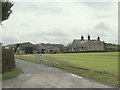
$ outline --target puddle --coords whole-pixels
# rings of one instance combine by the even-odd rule
[[[33,74],[25,74],[26,77],[28,77],[32,75]]]
[[[72,73],[70,74],[74,77],[80,78],[84,78],[83,77],[76,75]]]
[[[20,75],[19,75],[18,79],[20,79],[24,77],[29,77],[33,74],[22,74]]]

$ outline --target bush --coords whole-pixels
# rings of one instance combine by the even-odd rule
[[[109,52],[107,51],[67,51],[65,52],[61,52],[64,53],[88,53],[101,52]]]
[[[2,73],[9,72],[15,69],[16,67],[15,63],[14,54],[12,50],[8,49],[2,49]]]

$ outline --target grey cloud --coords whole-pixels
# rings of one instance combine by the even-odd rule
[[[94,38],[95,38],[99,35],[103,37],[106,36],[110,35],[109,34],[110,31],[111,33],[111,28],[108,27],[105,23],[101,22],[102,23],[99,23],[93,27],[89,27],[85,29],[74,29],[74,33],[73,31],[74,35],[76,35],[76,39],[77,37],[80,38],[81,36],[82,34],[86,39],[88,34],[89,34]]]
[[[35,32],[27,33],[27,36],[32,36],[36,37],[43,36],[52,37],[50,36],[55,37],[63,37],[68,36],[66,33],[58,29],[54,30],[49,30],[45,31],[45,30],[39,32],[39,29],[36,33],[36,30]]]
[[[116,30],[117,32],[117,27],[113,26],[115,25],[111,26],[103,22],[102,22],[98,24],[94,27],[94,31],[95,29],[96,31],[97,32],[104,36],[108,36],[113,35],[111,36],[115,35],[115,37],[117,33]]]
[[[12,36],[3,36],[2,41],[3,45],[5,45],[9,43],[9,44],[12,43],[18,43],[20,40],[20,38],[15,36],[14,37]]]
[[[30,40],[35,42],[36,43],[45,43],[43,42],[48,43],[57,43],[61,44],[59,43],[63,44],[67,44],[69,40],[73,40],[69,38],[71,37],[70,34],[67,33],[67,32],[59,30],[60,29],[56,29],[54,30],[50,30],[44,31],[46,30],[41,31],[37,31],[26,33],[23,35],[23,37],[26,36],[25,40]]]
[[[115,17],[115,15],[103,15],[101,16],[97,16],[94,18],[99,19],[97,18],[102,19],[103,19]]]
[[[30,25],[26,23],[21,23],[20,25],[23,27],[27,27],[27,28],[31,26],[32,25]]]
[[[95,26],[95,30],[110,30],[110,28],[109,27],[105,25],[106,24],[102,22],[100,23]]]
[[[34,13],[38,15],[41,14],[45,14],[50,13],[48,14],[52,13],[50,14],[59,13],[63,13],[62,8],[58,7],[53,3],[35,3],[27,2],[29,3],[23,2],[25,3],[16,3],[16,8],[15,6],[16,10],[19,10],[19,12],[23,12],[24,9],[25,13]]]
[[[83,2],[83,4],[89,7],[101,10],[101,9],[105,10],[103,9],[109,9],[109,5],[110,7],[112,3],[113,5],[113,2]]]
[[[95,38],[99,35],[102,39],[103,40],[106,42],[114,42],[115,43],[116,42],[117,44],[117,38],[118,36],[115,30],[113,30],[113,27],[111,27],[103,22],[102,22],[98,24],[92,28],[89,28],[90,33],[91,31],[90,35]]]
[[[96,32],[94,33],[103,37],[111,35],[110,34],[112,29],[103,22],[102,22],[98,24],[92,29],[92,32]]]

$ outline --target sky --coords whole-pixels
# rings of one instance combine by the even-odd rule
[[[100,36],[102,42],[103,41],[104,41],[108,43],[118,43],[118,3],[114,2],[14,2],[14,5],[12,9],[13,13],[11,14],[9,19],[3,22],[2,33],[2,41],[3,45],[25,42],[30,42],[34,44],[41,43],[45,43],[62,44],[66,45],[71,42],[75,39],[80,39],[82,34],[86,40],[87,38],[88,33],[91,37],[91,39],[97,39],[98,35]]]

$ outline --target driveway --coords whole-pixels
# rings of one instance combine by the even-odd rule
[[[16,77],[12,79],[8,80],[6,80],[2,82],[3,88],[112,88],[112,87],[99,82],[97,82],[93,80],[78,76],[74,74],[64,71],[61,70],[56,68],[48,67],[47,66],[34,63],[26,61],[16,59],[16,63],[18,67],[19,66],[23,71],[23,73]]]

